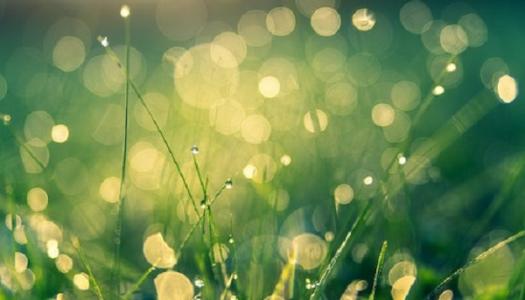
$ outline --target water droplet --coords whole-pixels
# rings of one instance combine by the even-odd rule
[[[238,276],[236,272],[232,273],[232,276],[233,280],[237,280],[238,278]]]
[[[374,181],[372,176],[367,176],[363,179],[363,183],[366,185],[371,185],[373,182]]]
[[[199,277],[195,277],[194,281],[194,285],[199,289],[203,288],[205,284],[203,280]]]
[[[206,199],[202,199],[200,205],[202,209],[203,207],[203,209],[207,207],[208,203],[207,203]]]
[[[195,155],[199,153],[199,149],[197,145],[193,145],[191,148],[191,152],[194,156]]]
[[[2,117],[3,124],[5,125],[9,125],[12,119],[11,115],[8,114],[4,114]]]
[[[101,45],[105,48],[109,46],[109,41],[107,36],[98,36],[97,39]]]
[[[444,87],[440,85],[438,85],[434,87],[433,92],[432,90],[433,95],[437,96],[442,95],[445,91]]]
[[[230,235],[228,241],[228,243],[233,244],[235,243],[235,241],[232,235]]]
[[[125,18],[129,17],[130,13],[130,9],[128,5],[123,5],[121,8],[120,13],[121,17]]]
[[[405,165],[407,161],[407,159],[404,155],[400,155],[398,158],[398,163],[401,165]]]
[[[448,65],[447,63],[446,70],[448,72],[452,72],[456,71],[457,67],[455,63],[449,63]]]
[[[233,182],[231,178],[228,178],[225,182],[225,188],[228,189],[232,189],[233,185]]]

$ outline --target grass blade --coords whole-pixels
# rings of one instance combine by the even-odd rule
[[[369,297],[369,300],[374,300],[375,296],[375,293],[377,286],[378,279],[382,271],[383,266],[386,252],[388,247],[388,242],[384,241],[381,248],[378,258],[376,269],[374,277],[373,282],[371,293]]]
[[[77,256],[78,256],[81,263],[87,272],[91,281],[93,284],[97,298],[100,300],[104,300],[102,289],[98,283],[90,266],[83,254],[80,248],[80,246],[78,240],[72,240],[72,245],[76,252]]]
[[[330,276],[337,266],[344,253],[346,253],[348,249],[350,240],[355,232],[361,225],[367,217],[369,212],[372,205],[372,200],[369,200],[367,205],[359,215],[349,231],[347,233],[343,241],[330,261],[326,266],[322,272],[319,281],[310,297],[310,300],[320,299],[320,294],[324,288]]]
[[[115,252],[114,256],[112,280],[113,284],[113,295],[120,296],[120,281],[121,239],[124,213],[126,177],[127,154],[129,126],[129,102],[130,72],[129,74],[130,66],[130,18],[124,18],[125,24],[125,43],[126,47],[125,60],[125,97],[124,133],[122,156],[121,171],[120,177],[121,181],[119,192],[119,200],[117,204],[117,221],[114,240],[115,244]]]
[[[469,261],[462,267],[458,269],[446,278],[428,295],[427,295],[426,299],[429,300],[438,293],[449,283],[454,279],[460,275],[467,269],[471,266],[475,264],[480,262],[494,253],[501,248],[521,238],[525,237],[525,230],[519,232],[500,242],[483,252],[477,256],[473,259]]]

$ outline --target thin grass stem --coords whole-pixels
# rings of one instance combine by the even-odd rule
[[[126,193],[126,177],[127,155],[129,128],[129,103],[130,59],[130,17],[124,18],[125,28],[125,90],[124,105],[125,109],[124,118],[124,132],[122,156],[121,171],[120,177],[121,181],[119,192],[119,200],[117,204],[117,224],[116,224],[114,240],[115,244],[115,250],[112,275],[113,287],[113,295],[120,295],[120,271],[121,249],[121,241]]]
[[[378,279],[382,271],[383,266],[386,253],[388,247],[388,243],[389,242],[385,241],[383,243],[379,254],[374,277],[373,282],[371,293],[369,297],[369,300],[374,300],[375,298],[375,292],[377,287],[378,281]]]
[[[89,264],[83,254],[79,246],[77,241],[72,241],[73,248],[74,248],[77,255],[78,256],[81,263],[87,272],[90,279],[93,284],[95,292],[96,295],[99,300],[104,300],[103,293],[101,288]]]

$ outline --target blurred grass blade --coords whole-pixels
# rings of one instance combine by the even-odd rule
[[[507,294],[508,299],[525,300],[525,251],[522,251],[521,257],[515,268],[515,270],[512,275],[507,285],[508,295]]]
[[[88,274],[90,279],[93,284],[95,291],[94,291],[96,295],[99,300],[104,300],[103,293],[101,288],[89,264],[83,254],[78,241],[74,240],[71,241],[72,245],[75,250],[78,257],[82,265],[85,269]]]
[[[378,279],[382,271],[383,266],[386,253],[388,246],[388,242],[384,241],[381,248],[378,258],[376,269],[374,277],[373,282],[371,293],[369,297],[369,300],[374,300],[375,296],[375,292],[377,287]]]
[[[462,267],[458,269],[446,278],[439,284],[438,283],[437,287],[425,298],[429,300],[438,293],[449,283],[464,272],[467,269],[471,266],[482,261],[486,258],[493,254],[498,250],[503,247],[521,238],[525,237],[525,231],[521,231],[500,242],[483,252],[479,255],[473,259],[469,261]]]
[[[154,125],[155,129],[161,138],[163,143],[167,149],[171,160],[175,166],[177,172],[183,183],[186,192],[190,200],[196,214],[200,215],[194,199],[193,193],[192,193],[186,178],[183,172],[180,164],[176,158],[172,149],[167,140],[166,136],[164,132],[161,128],[157,120],[153,114],[150,108],[145,101],[143,96],[139,89],[130,77],[129,82],[131,88],[139,100],[141,104],[145,109],[148,115],[152,121]],[[115,53],[110,46],[106,46],[105,49],[110,58],[112,58],[119,67],[124,69],[118,57]]]
[[[340,245],[332,258],[322,271],[319,281],[316,285],[313,292],[310,297],[310,300],[320,299],[320,295],[324,288],[330,276],[336,269],[340,260],[348,250],[350,243],[349,243],[355,232],[361,225],[365,220],[372,205],[372,200],[370,199],[367,205],[359,215],[349,231],[347,233],[343,241]]]

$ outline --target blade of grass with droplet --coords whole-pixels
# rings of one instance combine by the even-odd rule
[[[127,153],[129,129],[129,102],[130,56],[130,18],[124,18],[125,28],[125,89],[124,106],[125,110],[124,119],[124,131],[121,170],[121,182],[119,190],[119,200],[117,204],[117,221],[114,234],[115,234],[114,238],[115,248],[113,265],[111,277],[112,285],[112,299],[116,294],[117,298],[120,294],[120,275],[121,245],[121,240],[123,221],[124,216],[126,180]]]

